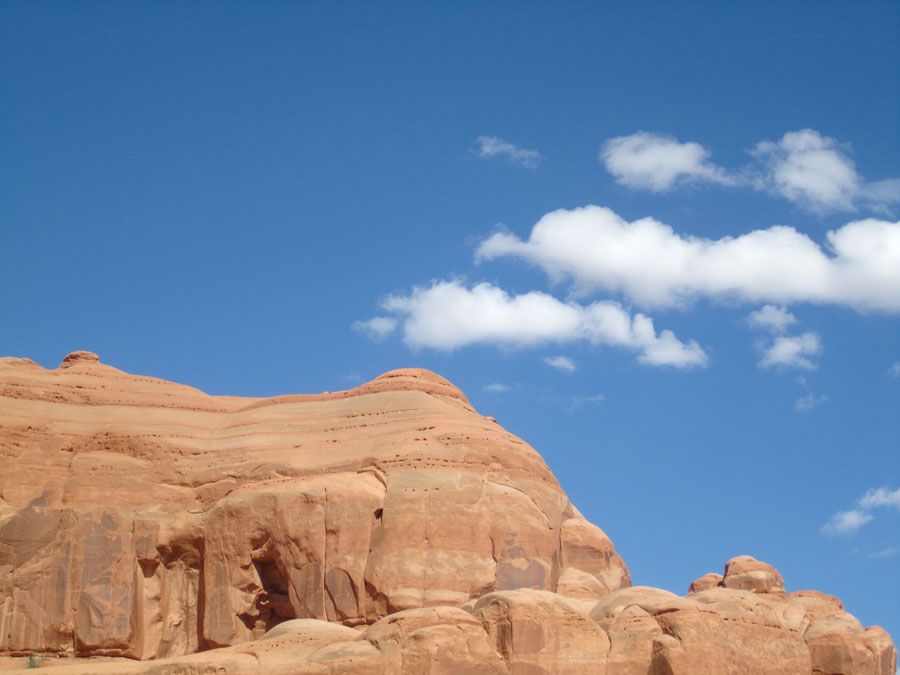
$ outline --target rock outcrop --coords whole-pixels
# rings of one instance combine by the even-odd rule
[[[10,666],[29,652],[60,659],[59,672],[460,673],[894,673],[897,654],[887,633],[876,627],[865,628],[833,597],[813,592],[786,593],[777,570],[746,555],[729,560],[722,575],[709,574],[692,583],[688,596],[631,585],[629,571],[604,532],[581,517],[535,450],[474,410],[463,393],[435,373],[413,369],[393,371],[349,391],[256,399],[208,395],[190,387],[118,371],[88,352],[74,352],[52,371],[25,359],[0,359],[0,651]]]

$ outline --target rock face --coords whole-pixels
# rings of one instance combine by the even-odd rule
[[[190,387],[118,371],[88,352],[74,352],[52,371],[25,359],[0,359],[0,653],[10,658],[34,652],[74,660],[58,672],[89,672],[432,673],[894,673],[897,655],[889,636],[876,626],[865,629],[833,597],[813,592],[785,593],[783,580],[774,568],[745,555],[728,561],[724,575],[709,574],[693,583],[687,598],[658,589],[631,587],[628,569],[603,531],[582,519],[535,450],[476,412],[461,391],[434,373],[413,369],[393,371],[349,391],[258,399],[208,395]]]
[[[538,454],[491,419],[477,414],[460,390],[435,374],[420,370],[396,370],[348,392],[255,399],[208,396],[197,389],[118,371],[88,352],[75,352],[52,371],[20,358],[0,361],[0,646],[1,651],[160,658],[251,641],[286,619],[313,618],[358,627],[403,610],[461,603],[493,591],[526,588],[554,591],[563,572],[588,574],[601,594],[629,583],[628,570],[606,536],[577,513]]]

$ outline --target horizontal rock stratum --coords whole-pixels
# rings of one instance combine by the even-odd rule
[[[604,532],[581,517],[535,450],[474,409],[461,391],[433,372],[415,369],[394,370],[351,390],[324,394],[250,398],[208,395],[191,387],[119,371],[88,352],[73,352],[53,371],[21,358],[0,358],[0,651],[11,668],[30,652],[61,659],[54,672],[253,673],[717,673],[864,673],[894,675],[897,655],[889,636],[878,627],[864,628],[835,598],[811,591],[787,593],[777,570],[746,555],[728,561],[723,575],[706,574],[682,597],[656,588],[632,587],[628,569]]]

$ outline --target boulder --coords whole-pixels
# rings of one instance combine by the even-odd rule
[[[836,675],[846,673],[873,675],[879,674],[879,663],[869,643],[875,644],[871,636],[868,644],[865,630],[855,617],[844,611],[823,616],[813,621],[803,634],[811,656],[813,674]],[[883,661],[883,654],[879,653],[879,661]]]
[[[780,574],[775,568],[748,555],[741,555],[731,559],[726,563],[724,578],[721,584],[726,588],[752,591],[758,593],[784,594],[784,582]]]
[[[497,650],[508,664],[510,673],[550,673],[567,674],[590,673],[605,674],[610,641],[603,629],[558,594],[532,590],[494,591],[482,597],[474,607],[474,616],[481,621]]]
[[[688,593],[691,594],[722,586],[724,577],[722,575],[715,573],[707,573],[691,582]]]
[[[714,588],[693,594],[694,606],[665,611],[661,608],[654,613],[654,617],[665,635],[672,639],[657,642],[654,654],[654,665],[660,672],[690,674],[745,673],[749,675],[804,675],[810,672],[810,657],[801,633],[786,623],[780,603],[752,592],[721,588]]]
[[[365,630],[359,639],[367,641],[378,649],[388,672],[406,675],[432,675],[461,673],[484,674],[507,673],[507,668],[479,620],[463,610],[455,607],[432,607],[400,611],[380,620]]]

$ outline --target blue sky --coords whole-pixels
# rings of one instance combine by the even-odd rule
[[[432,368],[464,388],[478,408],[538,448],[580,510],[610,534],[639,582],[684,592],[690,580],[745,552],[776,565],[791,589],[812,588],[837,594],[865,624],[877,623],[900,635],[900,267],[900,9],[895,3],[611,4],[135,3],[5,3],[0,11],[0,281],[4,304],[0,350],[54,367],[68,350],[91,349],[115,366],[192,384],[212,393],[262,395],[339,389],[402,365]]]

